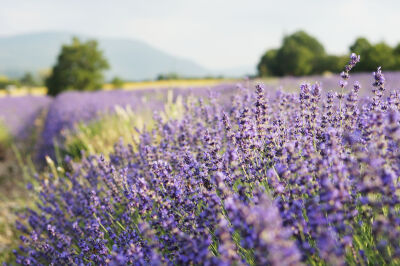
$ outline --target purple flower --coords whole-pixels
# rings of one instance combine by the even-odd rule
[[[116,142],[113,152],[107,156],[92,155],[84,156],[80,162],[67,157],[65,171],[42,173],[33,177],[37,194],[35,209],[25,211],[16,225],[21,234],[21,247],[15,253],[16,263],[34,264],[169,265],[179,264],[208,265],[230,265],[234,264],[275,265],[325,264],[334,265],[388,263],[400,260],[400,239],[399,198],[400,155],[399,93],[393,90],[387,98],[383,97],[387,85],[380,68],[374,74],[374,97],[364,97],[360,82],[354,82],[353,88],[348,91],[322,93],[326,83],[302,84],[299,93],[271,92],[259,84],[251,91],[242,86],[238,89],[221,89],[225,97],[212,95],[185,104],[186,111],[181,119],[162,120],[159,114],[154,116],[155,126],[151,131],[138,132],[138,141],[132,145]],[[47,121],[53,118],[59,122],[56,132],[68,123],[57,105],[62,96],[53,102]],[[349,72],[360,59],[353,53],[341,76],[342,90],[350,80]],[[98,108],[111,107],[115,102],[111,101]]]

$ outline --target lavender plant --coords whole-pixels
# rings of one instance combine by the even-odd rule
[[[320,84],[302,84],[299,94],[279,91],[273,95],[267,92],[262,85],[257,85],[255,92],[244,89],[233,97],[229,105],[224,105],[216,98],[186,103],[183,117],[166,121],[155,115],[156,126],[150,131],[143,130],[137,142],[127,145],[117,143],[106,161],[105,156],[90,155],[77,164],[67,157],[64,169],[53,167],[51,172],[36,176],[37,208],[28,211],[17,225],[21,233],[21,247],[15,254],[17,263],[28,265],[61,264],[108,265],[293,265],[400,264],[399,176],[400,140],[398,93],[393,91],[387,99],[382,96],[385,80],[380,68],[374,74],[375,97],[371,99],[358,97],[360,83],[355,83],[351,90],[342,85],[344,93],[338,100],[329,91],[325,97]],[[342,78],[349,79],[349,72],[360,59],[353,54]]]

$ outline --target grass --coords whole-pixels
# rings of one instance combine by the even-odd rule
[[[0,122],[0,160],[2,160],[5,158],[6,154],[6,150],[9,149],[10,146],[12,142],[12,138],[10,133],[3,123]]]
[[[114,150],[114,144],[122,141],[133,146],[139,142],[139,132],[144,129],[151,130],[154,125],[152,117],[153,114],[151,110],[143,110],[139,112],[135,112],[129,107],[123,108],[116,105],[114,113],[106,114],[91,122],[87,123],[79,122],[74,129],[67,131],[61,143],[56,144],[58,157],[62,157],[68,155],[75,159],[81,159],[81,150],[88,154],[101,154],[106,155],[110,153]],[[163,120],[180,118],[184,111],[183,101],[181,97],[177,96],[175,102],[172,91],[168,91],[167,97],[167,101],[161,116]],[[62,161],[61,158],[57,158],[57,161]]]
[[[15,228],[15,222],[17,218],[17,213],[29,207],[33,207],[34,201],[32,200],[33,195],[26,189],[26,184],[31,180],[31,173],[36,172],[31,158],[36,147],[36,142],[39,136],[44,123],[45,113],[43,112],[35,122],[35,126],[30,133],[30,137],[26,140],[20,141],[13,139],[11,135],[3,124],[0,124],[0,145],[1,149],[0,168],[0,262],[9,262],[13,260],[14,256],[11,251],[19,246],[18,232]]]
[[[17,217],[16,213],[24,209],[31,202],[25,188],[25,180],[22,168],[16,163],[18,159],[12,148],[5,150],[4,158],[0,163],[0,261],[8,261],[12,256],[11,251],[18,246],[17,232],[14,225],[15,221]],[[10,144],[14,146],[16,144]]]
[[[92,122],[86,124],[82,122],[77,125],[74,129],[67,132],[64,139],[61,144],[56,144],[62,155],[67,155],[77,159],[81,158],[81,151],[83,151],[87,154],[97,154],[102,153],[107,154],[111,152],[114,144],[121,140],[127,144],[132,144],[138,140],[137,138],[136,129],[140,130],[144,128],[144,121],[148,121],[151,120],[151,112],[143,112],[139,115],[137,115],[129,108],[124,108],[117,106],[115,109],[115,114],[106,115]],[[146,126],[150,128],[151,124]]]

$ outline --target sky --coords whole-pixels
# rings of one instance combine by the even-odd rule
[[[302,29],[319,39],[329,53],[347,53],[350,45],[359,36],[366,36],[371,42],[385,41],[392,45],[400,43],[400,0],[288,0],[122,0],[0,0],[0,36],[5,36],[44,31],[67,31],[72,33],[103,37],[138,39],[146,42],[173,55],[189,58],[210,69],[231,69],[247,66],[255,66],[263,53],[268,49],[277,47],[281,44],[282,37],[297,30]]]

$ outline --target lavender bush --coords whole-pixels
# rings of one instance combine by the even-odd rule
[[[360,83],[348,87],[349,71],[360,59],[353,54],[342,76],[341,88],[344,94],[327,93],[324,97],[319,84],[302,84],[299,93],[278,92],[267,96],[263,85],[257,85],[255,92],[243,90],[233,98],[229,106],[221,105],[214,97],[208,101],[188,102],[182,119],[165,121],[156,116],[157,125],[154,130],[141,132],[140,141],[133,145],[117,143],[108,161],[102,156],[90,156],[75,164],[67,157],[65,169],[52,167],[49,173],[37,176],[38,208],[25,213],[25,219],[16,224],[22,233],[22,245],[16,253],[16,262],[27,265],[61,264],[108,265],[201,265],[295,265],[396,264],[400,263],[399,213],[400,135],[399,121],[400,99],[397,91],[393,91],[385,99],[385,78],[379,67],[373,76],[373,95],[371,99],[359,97]]]

